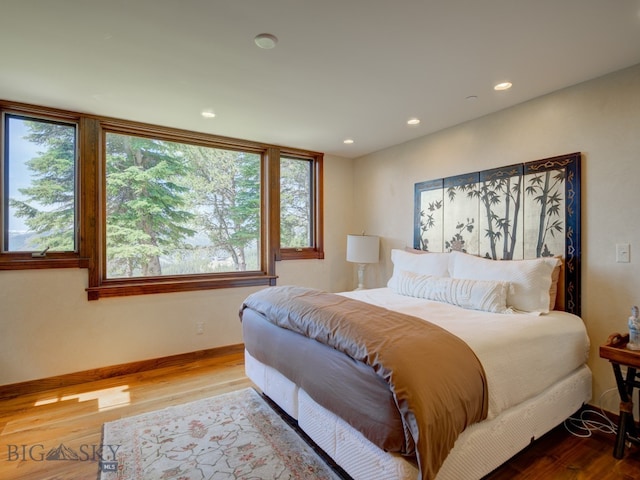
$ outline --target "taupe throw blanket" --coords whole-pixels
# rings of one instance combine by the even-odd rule
[[[264,315],[270,322],[314,339],[341,351],[353,358],[369,365],[390,385],[400,412],[415,441],[419,467],[422,480],[433,480],[461,431],[469,425],[486,418],[488,405],[486,379],[482,366],[473,352],[462,340],[438,326],[420,319],[338,295],[299,287],[270,287],[249,296],[242,305],[240,316],[245,308],[250,308]]]

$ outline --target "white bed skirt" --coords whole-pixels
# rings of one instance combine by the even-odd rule
[[[560,424],[591,398],[592,376],[588,366],[584,365],[538,395],[503,412],[495,418],[478,423],[466,429],[459,437],[437,476],[437,480],[468,480],[479,479],[494,470],[533,441]],[[297,420],[301,429],[355,480],[415,480],[418,476],[417,467],[399,455],[388,453],[380,449],[340,418],[318,404],[296,385],[270,366],[261,363],[245,351],[245,367],[247,375],[258,387],[287,413]]]

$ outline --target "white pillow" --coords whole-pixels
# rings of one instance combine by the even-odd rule
[[[514,313],[506,304],[509,287],[509,283],[500,281],[463,279],[425,275],[420,275],[412,272],[400,271],[397,277],[396,288],[392,288],[398,294],[438,301],[459,306],[463,308],[498,313]]]
[[[449,265],[450,253],[433,253],[429,252],[421,253],[412,253],[404,250],[396,249],[391,249],[391,258],[393,265],[393,274],[387,284],[388,287],[393,289],[396,284],[398,275],[400,271],[405,271],[423,275],[445,276],[449,276]]]
[[[509,282],[512,288],[507,297],[507,305],[521,311],[537,313],[549,313],[550,296],[549,292],[552,280],[552,272],[559,262],[557,258],[547,257],[525,260],[497,261],[458,252],[452,252],[451,263],[451,276],[457,278],[484,280],[495,280]]]

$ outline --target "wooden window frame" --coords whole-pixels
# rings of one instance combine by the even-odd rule
[[[0,114],[2,118],[2,133],[0,137],[0,150],[2,154],[2,170],[4,174],[6,145],[4,136],[5,130],[5,114],[62,123],[75,124],[77,129],[76,134],[76,216],[75,220],[76,238],[76,249],[72,252],[48,252],[42,257],[33,257],[31,252],[0,252],[0,270],[17,270],[63,268],[86,268],[90,265],[86,245],[82,240],[86,235],[87,204],[83,200],[83,183],[87,175],[81,154],[83,147],[82,126],[82,117],[77,113],[61,110],[57,110],[14,102],[0,101]],[[3,175],[0,184],[0,198],[4,199],[5,180]],[[4,229],[4,210],[0,214],[2,229]]]
[[[275,261],[305,259],[323,259],[323,153],[284,147],[149,124],[0,100],[0,112],[78,124],[77,143],[77,252],[53,252],[42,258],[33,258],[29,252],[0,253],[0,270],[44,269],[53,268],[88,268],[87,296],[89,300],[109,297],[266,285],[276,285]],[[262,155],[261,204],[261,263],[259,271],[110,279],[106,279],[105,230],[105,160],[104,144],[106,132],[155,137],[165,140],[188,143],[216,148],[258,152]],[[312,160],[313,164],[313,245],[303,249],[280,248],[280,155]]]
[[[146,124],[110,119],[101,119],[99,127],[99,151],[95,154],[97,169],[98,186],[96,236],[94,256],[89,273],[88,299],[92,300],[107,297],[175,292],[263,285],[276,285],[275,264],[268,253],[270,242],[265,218],[267,214],[267,188],[269,177],[267,150],[263,145],[253,142],[232,139]],[[199,145],[209,147],[244,151],[261,154],[261,202],[260,255],[261,262],[259,270],[244,272],[232,272],[167,276],[158,276],[110,279],[106,277],[106,161],[105,146],[107,133],[140,136],[161,140]]]
[[[318,153],[312,153],[288,149],[280,149],[280,156],[311,161],[312,167],[311,192],[312,202],[311,239],[311,246],[300,248],[278,248],[276,260],[293,260],[316,259],[324,259],[323,238],[323,184],[322,180],[323,176],[323,155]],[[278,200],[280,197],[280,169],[278,164],[277,178]],[[278,226],[278,232],[274,237],[280,243],[280,233],[279,229],[280,223],[279,217],[277,222],[275,222]],[[277,210],[279,216],[280,214],[280,205]]]

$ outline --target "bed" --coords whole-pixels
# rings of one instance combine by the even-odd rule
[[[268,396],[297,421],[301,429],[354,479],[480,479],[572,414],[591,398],[591,373],[586,364],[590,343],[581,317],[558,309],[562,299],[562,262],[555,257],[526,260],[494,261],[458,252],[421,254],[397,249],[392,251],[393,273],[387,287],[334,294],[296,287],[271,287],[247,297],[241,310],[247,376]],[[395,360],[384,351],[389,343],[414,354],[411,342],[422,341],[423,329],[432,329],[445,349],[416,348],[416,361]],[[422,410],[426,388],[440,376],[445,384],[432,392],[440,403],[439,410]],[[307,323],[326,302],[352,313],[339,318],[337,310],[322,314],[330,320],[325,324]],[[377,332],[383,333],[363,346],[360,339]],[[420,393],[408,393],[404,376]],[[467,384],[474,384],[472,393],[458,393]],[[362,325],[349,319],[362,311]],[[400,368],[414,369],[410,376],[397,373]],[[450,342],[461,342],[461,349],[453,351]],[[465,409],[460,418],[458,394]],[[343,332],[354,336],[343,342]],[[440,422],[447,428],[442,436]],[[296,315],[303,319],[295,324]]]

